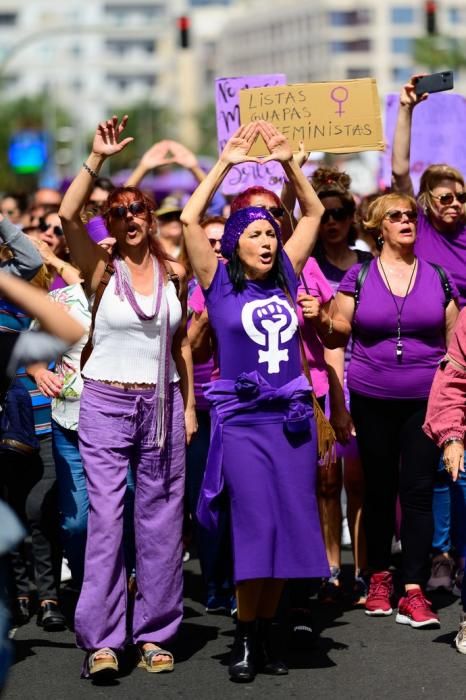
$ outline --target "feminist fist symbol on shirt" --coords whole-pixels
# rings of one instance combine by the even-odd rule
[[[265,347],[268,349],[258,351],[258,363],[267,363],[268,374],[275,374],[280,372],[280,363],[289,361],[288,349],[279,347],[292,339],[296,330],[298,321],[295,312],[286,301],[276,295],[266,300],[259,300],[246,303],[243,308],[241,317],[244,329],[249,337],[257,344]]]

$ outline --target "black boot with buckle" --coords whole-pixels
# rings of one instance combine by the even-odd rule
[[[230,657],[229,672],[231,680],[235,682],[252,682],[256,674],[255,662],[256,632],[256,621],[248,622],[243,622],[237,619],[235,638]]]
[[[277,654],[272,651],[271,637],[272,619],[258,619],[257,638],[257,649],[256,653],[257,665],[257,670],[263,673],[273,675],[288,675],[288,668],[284,662],[278,658]]]

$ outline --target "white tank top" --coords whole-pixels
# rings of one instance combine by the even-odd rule
[[[102,296],[96,316],[93,337],[93,351],[82,372],[83,376],[90,379],[128,383],[143,383],[156,384],[160,351],[160,319],[144,320],[139,318],[126,299],[122,300],[115,293],[115,277],[113,274]],[[173,282],[169,281],[165,288],[169,310],[170,330],[172,339],[181,322],[182,310]],[[135,292],[135,296],[140,307],[147,314],[151,313],[153,306],[153,296],[145,296]],[[168,378],[168,382],[177,382],[179,377],[169,348],[170,364]]]

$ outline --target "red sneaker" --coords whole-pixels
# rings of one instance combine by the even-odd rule
[[[370,580],[369,589],[365,605],[365,613],[370,616],[386,616],[391,615],[393,611],[391,605],[390,598],[393,592],[392,574],[388,571],[383,571],[372,575]]]
[[[399,600],[398,611],[396,618],[396,622],[402,624],[407,624],[415,628],[432,627],[440,627],[440,622],[438,617],[431,609],[431,603],[426,598],[420,588],[407,591],[407,595]]]

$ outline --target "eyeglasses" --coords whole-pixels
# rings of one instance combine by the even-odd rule
[[[137,216],[145,212],[146,212],[147,208],[145,203],[141,201],[133,201],[128,206],[122,205],[111,207],[109,210],[110,215],[116,218],[122,219],[126,217],[128,210],[133,216]]]
[[[452,204],[455,199],[462,204],[466,203],[466,192],[462,192],[458,193],[446,192],[448,193],[443,193],[439,195],[435,195],[431,193],[432,198],[437,199],[441,205],[448,205]]]
[[[344,207],[340,207],[336,208],[330,208],[326,209],[321,218],[321,223],[324,224],[328,222],[331,216],[335,221],[342,221],[348,218],[349,214],[348,210]]]
[[[18,209],[9,210],[3,209],[2,211],[1,209],[1,214],[4,216],[13,216]]]
[[[259,204],[260,208],[266,209],[274,218],[281,218],[283,217],[285,213],[285,209],[283,207],[277,206],[271,206],[269,207],[264,205],[260,205]]]
[[[385,214],[384,218],[389,220],[392,223],[398,223],[402,221],[405,215],[409,222],[413,222],[417,221],[418,216],[417,211],[413,210],[391,210]]]

